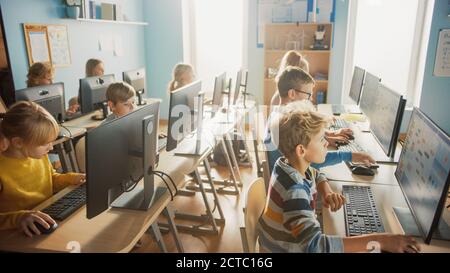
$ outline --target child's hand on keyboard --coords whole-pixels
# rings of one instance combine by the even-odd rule
[[[345,204],[346,200],[346,198],[341,194],[333,192],[329,192],[323,199],[323,205],[325,208],[329,208],[334,212],[338,210]]]
[[[347,136],[349,139],[352,135],[353,137],[353,133],[352,129],[348,128],[342,128],[340,129],[335,131],[334,133],[338,136]]]
[[[352,155],[352,162],[362,163],[367,166],[369,167],[373,164],[376,164],[376,162],[369,154],[365,153],[357,152],[353,152]]]
[[[344,145],[348,143],[349,143],[349,139],[345,136],[326,136],[326,138],[330,146],[335,147],[337,147],[339,145]]]
[[[86,175],[81,173],[77,173],[70,176],[69,184],[72,185],[78,185],[82,184],[86,182]]]

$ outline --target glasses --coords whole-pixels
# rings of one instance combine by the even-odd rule
[[[312,93],[307,92],[295,89],[294,87],[293,90],[299,93],[302,93],[308,95],[307,100],[310,100],[312,95]]]

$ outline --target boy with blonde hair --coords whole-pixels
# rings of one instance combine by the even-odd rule
[[[421,249],[414,238],[400,235],[382,234],[373,234],[351,237],[343,237],[324,235],[315,214],[317,195],[321,196],[323,207],[330,208],[333,212],[340,209],[346,201],[343,195],[333,192],[323,174],[311,167],[311,163],[321,163],[325,160],[328,143],[325,138],[325,127],[327,122],[323,116],[313,111],[285,111],[271,123],[272,138],[283,156],[277,160],[273,171],[267,196],[266,206],[257,226],[261,252],[304,252],[308,253],[333,252],[355,252],[366,251],[368,243],[372,241],[379,242],[381,249],[390,252],[416,252]]]
[[[106,97],[108,101],[108,105],[112,113],[106,118],[104,122],[107,122],[119,117],[123,116],[131,112],[135,109],[135,96],[136,92],[132,86],[124,82],[117,82],[111,84],[108,88],[106,92]]]

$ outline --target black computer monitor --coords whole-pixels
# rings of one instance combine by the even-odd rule
[[[98,109],[104,110],[102,116],[97,117],[97,116],[92,119],[105,119],[108,114],[107,106],[106,91],[110,84],[115,82],[114,74],[90,77],[80,79],[80,93],[81,113],[85,114],[89,113]]]
[[[166,150],[171,151],[177,149],[178,143],[182,141],[187,136],[193,133],[197,128],[197,141],[201,134],[201,126],[203,118],[203,99],[204,95],[201,91],[202,85],[201,81],[197,81],[171,92],[170,97],[170,104],[169,115]],[[199,144],[196,142],[179,148],[191,148],[193,144]],[[195,149],[200,147],[194,146]]]
[[[241,68],[237,73],[236,81],[235,86],[234,94],[233,99],[233,105],[236,105],[239,98],[240,93],[242,84],[242,77],[243,71]]]
[[[145,210],[151,205],[155,191],[155,187],[152,173],[156,164],[157,142],[160,101],[155,101],[126,115],[103,124],[87,132],[86,142],[87,190],[87,218],[92,218],[106,210],[111,206],[114,207]],[[143,185],[137,184],[144,177]]]
[[[357,66],[355,66],[350,89],[349,93],[349,97],[357,104],[359,104],[361,92],[364,80],[365,72],[365,70]]]
[[[360,109],[369,120],[373,119],[373,110],[374,102],[377,96],[378,91],[378,87],[381,80],[380,78],[366,71],[364,83],[361,97],[359,105]]]
[[[400,128],[406,103],[406,101],[403,96],[395,92],[383,84],[379,84],[377,95],[375,100],[373,101],[374,107],[373,113],[374,117],[370,123],[370,129],[376,140],[378,141],[384,152],[387,156],[394,157]]]
[[[449,189],[450,181],[450,140],[449,136],[435,124],[424,114],[419,109],[415,108],[412,114],[407,133],[395,174],[409,208],[409,212],[416,224],[419,232],[427,244],[435,237],[441,239],[450,240],[450,228],[442,218],[443,211]],[[411,235],[415,233],[404,219],[407,219],[399,213],[398,217],[406,234]]]
[[[212,104],[213,108],[213,115],[222,105],[223,99],[222,101],[223,95],[223,94],[226,84],[226,71],[222,73],[217,75],[215,79]]]
[[[63,82],[47,85],[32,87],[19,90],[16,91],[16,101],[20,101],[23,100],[28,101],[32,101],[40,105],[44,108],[60,123],[64,122],[65,118],[65,103],[64,86]]]
[[[146,101],[143,101],[143,95],[145,94],[146,84],[146,72],[145,68],[141,68],[133,70],[122,72],[123,80],[123,81],[128,83],[129,84],[135,89],[138,99],[138,105],[144,105]]]

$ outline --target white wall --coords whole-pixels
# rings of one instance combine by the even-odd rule
[[[382,82],[397,92],[402,94],[406,94],[407,90],[416,20],[417,9],[419,0],[357,0],[357,7],[354,58],[354,64],[359,66],[376,75],[382,78]],[[344,101],[348,101],[348,93],[351,79],[351,75],[347,76],[344,90]]]

